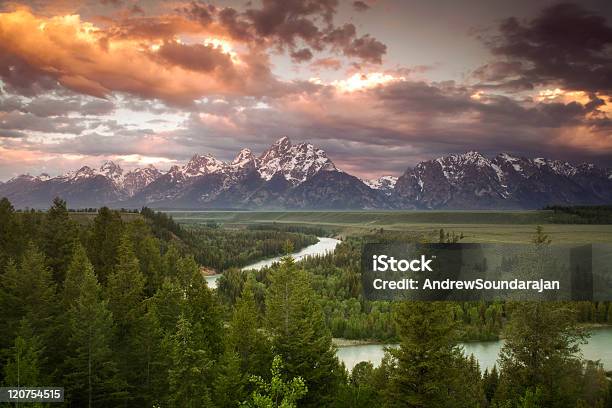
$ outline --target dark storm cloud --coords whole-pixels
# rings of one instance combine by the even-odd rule
[[[12,131],[35,131],[48,133],[79,134],[87,128],[80,118],[57,117],[49,118],[40,117],[33,114],[13,111],[0,116],[0,129]]]
[[[31,114],[41,117],[67,116],[70,114],[77,114],[81,116],[95,116],[111,114],[115,108],[114,103],[108,100],[92,98],[66,92],[52,92],[30,99],[22,98],[15,95],[5,94],[0,99],[0,112],[8,113],[13,112]]]
[[[0,52],[0,77],[4,83],[6,91],[17,93],[26,96],[33,96],[50,90],[59,88],[58,82],[42,70],[35,66],[28,63],[17,56],[10,53],[6,53]]]
[[[359,1],[354,1],[352,5],[354,10],[358,12],[362,12],[366,11],[371,8],[370,7],[369,5],[362,1],[358,0]]]
[[[167,42],[162,45],[158,51],[157,54],[170,63],[190,70],[208,72],[218,69],[223,70],[227,73],[227,71],[232,69],[233,64],[230,55],[225,53],[220,49],[212,45],[194,44],[187,45],[175,42]]]
[[[20,109],[23,112],[28,112],[40,117],[65,116],[72,112],[83,116],[106,115],[112,113],[115,105],[111,102],[103,99],[93,99],[86,101],[81,100],[81,98],[67,98],[63,99],[53,98],[41,97],[33,100],[29,103],[23,105]]]
[[[226,29],[233,38],[242,41],[252,41],[253,37],[250,23],[240,18],[240,14],[237,10],[228,7],[221,10],[218,15],[220,24]]]
[[[487,44],[493,53],[504,60],[478,69],[476,75],[486,81],[495,81],[501,86],[514,86],[518,84],[524,89],[534,85],[557,84],[567,89],[588,91],[592,92],[599,91],[607,92],[612,91],[612,27],[606,18],[582,7],[581,5],[563,3],[546,8],[535,18],[527,22],[522,22],[513,17],[503,21],[496,36],[485,38]]]
[[[472,97],[474,90],[463,86],[457,86],[453,82],[436,84],[428,84],[424,82],[403,81],[377,90],[378,98],[388,107],[399,114],[404,113],[417,114],[430,120],[440,117],[458,116],[465,113],[479,114],[479,123],[472,124],[474,133],[482,133],[482,130],[494,128],[512,130],[519,122],[522,126],[559,128],[570,125],[583,124],[585,115],[597,108],[597,104],[591,104],[583,105],[577,102],[563,103],[554,102],[546,103],[537,103],[532,106],[524,106],[513,98],[497,95],[488,95],[476,100]]]
[[[369,35],[357,36],[355,25],[348,23],[336,28],[333,20],[338,8],[338,0],[264,0],[259,8],[248,8],[244,11],[239,11],[231,7],[221,8],[213,8],[194,2],[177,10],[206,26],[216,23],[236,40],[248,42],[255,45],[275,48],[279,50],[289,49],[290,53],[299,56],[293,60],[301,61],[306,54],[304,44],[311,50],[322,51],[326,46],[347,56],[378,64],[382,63],[382,57],[386,52],[386,46],[382,43]]]
[[[215,6],[211,4],[202,4],[193,0],[189,5],[180,7],[176,9],[177,12],[187,14],[192,18],[198,21],[203,25],[207,25],[211,24],[214,20],[214,16],[217,10]]]
[[[365,35],[355,39],[344,50],[345,55],[353,57],[358,57],[363,60],[371,63],[382,64],[382,57],[386,52],[387,46],[369,35]]]
[[[304,48],[296,51],[292,51],[290,55],[293,61],[299,63],[308,61],[312,59],[313,55],[309,48]]]
[[[351,42],[356,36],[356,27],[351,23],[347,23],[339,27],[336,27],[327,31],[322,37],[322,41],[326,43],[331,45],[334,49],[343,49],[349,46]]]

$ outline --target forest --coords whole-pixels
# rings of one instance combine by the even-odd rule
[[[347,237],[332,254],[296,263],[289,255],[272,267],[249,273],[236,269],[254,259],[290,251],[315,241],[313,231],[266,227],[230,231],[217,225],[183,227],[167,215],[144,208],[136,217],[102,207],[88,222],[78,221],[59,198],[45,211],[16,211],[7,199],[0,199],[0,318],[5,325],[0,333],[0,375],[3,386],[64,386],[67,407],[153,406],[158,407],[448,407],[545,408],[612,407],[611,377],[598,362],[583,360],[578,349],[590,335],[583,322],[611,323],[612,308],[609,303],[534,303],[369,302],[361,297],[360,248],[369,236]],[[380,367],[361,362],[349,373],[336,356],[333,337],[388,340],[399,343],[399,349],[388,349]],[[474,357],[465,356],[459,344],[462,340],[499,337],[506,339],[496,368],[482,372]],[[216,291],[208,288],[200,267],[215,267],[224,272]],[[534,232],[533,245],[547,245],[550,241],[541,229]],[[441,242],[457,242],[462,234],[439,231]],[[397,239],[399,235],[379,231],[376,240]]]

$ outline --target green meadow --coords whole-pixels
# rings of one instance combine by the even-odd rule
[[[490,242],[522,243],[530,241],[537,225],[541,225],[555,243],[577,243],[612,242],[612,225],[576,224],[553,224],[552,211],[242,211],[172,211],[168,213],[177,221],[184,224],[216,224],[226,228],[242,228],[252,225],[265,225],[269,224],[314,226],[323,228],[338,236],[370,234],[379,230],[407,232],[425,236],[437,236],[439,229],[464,235],[462,242]]]

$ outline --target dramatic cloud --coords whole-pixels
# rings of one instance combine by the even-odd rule
[[[247,4],[192,1],[111,2],[68,0],[45,2],[33,0],[26,7],[11,3],[0,7],[0,181],[23,171],[55,173],[112,158],[130,167],[152,163],[163,168],[189,159],[194,153],[210,153],[228,161],[244,146],[260,152],[281,136],[322,146],[341,169],[366,177],[400,173],[421,160],[475,149],[489,156],[503,151],[528,156],[539,156],[612,165],[612,39],[609,6],[598,0],[586,0],[582,5],[558,4],[542,10],[523,4],[509,5],[505,14],[489,14],[484,0],[477,14],[458,5],[453,10],[457,18],[440,27],[437,7],[428,2],[385,2],[385,13],[373,9],[362,15],[374,2],[323,0],[264,0]],[[477,39],[468,31],[482,33]],[[425,18],[408,20],[414,14]]]
[[[354,10],[360,12],[367,11],[370,7],[369,5],[362,1],[361,1],[357,0],[359,1],[354,1],[352,5]]]
[[[97,97],[105,97],[114,92],[124,92],[146,98],[158,98],[173,103],[188,103],[203,96],[214,94],[227,95],[242,94],[257,95],[269,92],[279,92],[283,85],[276,80],[269,69],[266,54],[252,52],[236,53],[236,60],[229,57],[222,46],[168,42],[158,45],[119,39],[111,40],[97,27],[74,16],[48,18],[38,17],[23,9],[9,13],[0,14],[0,51],[26,64],[26,77],[32,78],[35,83],[44,83],[52,79],[63,86],[72,90]],[[11,74],[6,81],[16,89],[24,88],[14,84]],[[2,71],[12,73],[13,64],[1,67]]]
[[[493,81],[502,86],[524,89],[541,85],[553,84],[567,89],[594,92],[612,92],[612,27],[605,17],[596,14],[576,4],[567,4],[563,3],[544,9],[539,16],[528,22],[524,23],[513,17],[503,21],[499,28],[499,34],[486,39],[488,45],[494,54],[505,59],[482,67],[476,71],[476,75],[486,81]]]
[[[211,29],[218,26],[236,40],[280,50],[288,49],[294,60],[300,62],[311,59],[306,57],[313,54],[311,50],[321,51],[328,47],[347,56],[378,64],[382,64],[382,57],[386,52],[386,45],[367,34],[357,38],[357,32],[354,25],[346,24],[337,28],[334,23],[334,16],[337,12],[338,0],[263,0],[261,8],[249,8],[242,12],[230,7],[220,9],[209,5],[205,6],[195,2],[179,10],[192,19]],[[369,6],[362,2],[355,2],[354,7],[362,11]]]

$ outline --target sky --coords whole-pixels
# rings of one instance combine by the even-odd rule
[[[58,175],[85,165],[96,166],[109,159],[128,169],[152,164],[162,169],[185,162],[195,154],[211,154],[223,160],[231,160],[243,146],[259,153],[280,137],[289,136],[294,143],[306,141],[324,149],[340,170],[365,178],[400,174],[420,161],[474,150],[491,157],[503,152],[529,157],[545,157],[612,167],[612,2],[592,0],[569,3],[544,0],[463,0],[360,0],[166,1],[110,0],[35,0],[0,2],[0,181],[25,173]]]

